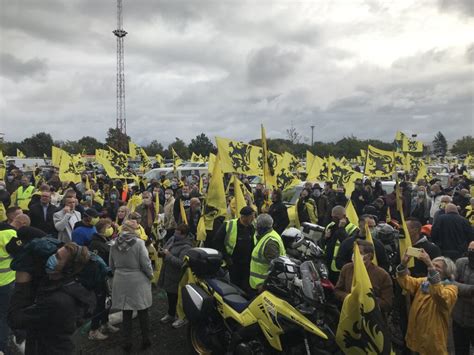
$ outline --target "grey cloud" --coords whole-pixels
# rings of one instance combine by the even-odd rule
[[[471,45],[466,48],[466,50],[465,54],[466,58],[469,63],[474,63],[474,43],[471,44]]]
[[[48,68],[45,60],[43,59],[35,58],[24,61],[8,53],[0,53],[0,76],[16,81],[28,78],[41,78],[45,76],[47,72]]]
[[[438,0],[438,5],[441,11],[453,11],[465,16],[474,16],[474,4],[472,0]]]
[[[277,46],[271,46],[262,48],[250,54],[248,61],[247,73],[249,82],[258,86],[264,86],[273,84],[290,75],[294,71],[296,66],[301,58],[301,54],[294,51],[284,50]]]

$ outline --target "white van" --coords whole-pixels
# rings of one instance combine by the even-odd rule
[[[13,164],[17,167],[22,171],[32,171],[36,169],[36,167],[38,167],[46,165],[50,165],[50,161],[49,159],[39,158],[26,158],[10,157],[6,157],[6,165],[7,167]]]
[[[189,163],[179,166],[176,170],[176,174],[175,174],[172,166],[170,167],[156,168],[149,171],[144,174],[144,176],[149,182],[151,179],[155,179],[160,180],[161,175],[165,175],[167,179],[171,179],[175,177],[179,179],[183,177],[189,177],[193,175],[200,177],[203,175],[208,175],[208,167],[207,163]]]

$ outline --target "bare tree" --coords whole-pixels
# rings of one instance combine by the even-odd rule
[[[286,130],[287,135],[287,139],[293,143],[294,144],[299,144],[302,138],[302,136],[298,133],[296,129],[293,125],[293,122],[291,122],[291,126],[290,128]]]

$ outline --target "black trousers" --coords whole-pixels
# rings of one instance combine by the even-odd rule
[[[123,332],[124,336],[127,341],[127,343],[132,344],[132,320],[133,310],[123,310]],[[140,327],[142,338],[144,341],[149,340],[149,318],[148,309],[138,310],[138,316]]]
[[[168,314],[173,317],[176,316],[176,310],[178,298],[178,294],[177,293],[173,293],[167,292],[168,306]]]
[[[463,327],[453,320],[453,335],[455,350],[455,355],[470,355],[470,346],[474,346],[474,327]]]
[[[91,330],[96,330],[102,325],[104,325],[108,323],[108,321],[109,309],[106,309],[105,304],[106,298],[106,294],[105,290],[101,290],[100,292],[96,292],[96,307],[94,311],[94,315],[91,322]]]

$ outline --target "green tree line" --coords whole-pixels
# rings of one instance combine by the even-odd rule
[[[50,133],[40,132],[18,142],[1,142],[1,149],[4,155],[15,156],[18,148],[27,156],[34,157],[50,156],[53,145],[61,148],[71,153],[95,154],[95,149],[101,149],[108,146],[128,153],[128,142],[130,138],[114,128],[109,128],[104,143],[91,136],[85,136],[75,141],[70,140],[64,141],[53,139]],[[274,139],[266,138],[269,149],[277,153],[289,152],[298,157],[303,158],[308,150],[317,155],[353,158],[359,155],[361,149],[366,149],[369,144],[378,148],[386,150],[395,150],[395,142],[385,142],[375,139],[361,140],[354,136],[345,137],[335,142],[323,142],[317,141],[312,145],[305,143],[301,143],[299,139],[294,139],[294,134],[285,139],[281,138]],[[159,154],[166,158],[172,158],[172,147],[180,157],[188,160],[193,152],[205,156],[217,152],[217,148],[206,134],[200,133],[188,143],[178,137],[165,148],[158,140],[153,140],[147,144],[142,146],[148,155],[152,156]],[[451,148],[451,153],[458,155],[474,153],[474,138],[470,136],[464,136],[456,141]],[[433,142],[433,154],[447,154],[447,143],[442,133],[438,132]],[[260,138],[247,142],[254,145],[261,146]]]

